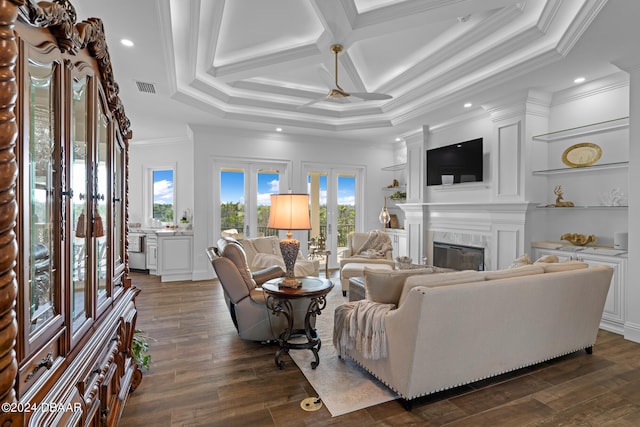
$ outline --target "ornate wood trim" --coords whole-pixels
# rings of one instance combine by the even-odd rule
[[[56,37],[59,48],[63,51],[74,55],[83,48],[88,47],[90,54],[97,60],[102,84],[107,100],[108,106],[116,121],[123,136],[127,139],[131,139],[132,135],[130,127],[130,122],[125,113],[124,108],[119,97],[119,87],[114,78],[113,71],[106,41],[102,20],[98,18],[91,18],[76,24],[76,15],[75,10],[68,0],[54,0],[54,2],[40,2],[36,5],[31,1],[24,1],[12,0],[16,4],[20,3],[24,4],[21,16],[24,20],[34,26],[46,28]]]
[[[17,327],[15,307],[17,291],[15,268],[18,255],[18,245],[14,229],[18,213],[15,191],[18,171],[15,150],[18,133],[15,111],[18,89],[16,81],[15,69],[18,58],[18,47],[14,31],[16,21],[19,17],[32,26],[47,28],[56,37],[60,50],[74,55],[86,46],[97,61],[103,87],[109,107],[125,140],[125,147],[132,135],[130,125],[119,96],[119,87],[114,79],[102,21],[96,17],[76,24],[75,10],[68,0],[57,0],[35,4],[32,0],[0,0],[0,402],[16,402],[16,395],[14,387],[18,369],[15,350]],[[4,425],[21,425],[20,415],[0,412],[0,419]]]
[[[0,402],[15,402],[16,398],[14,386],[18,368],[14,347],[16,342],[17,326],[15,308],[17,289],[17,283],[14,269],[18,256],[16,236],[14,231],[18,210],[16,202],[15,188],[17,177],[17,164],[14,150],[18,134],[15,112],[14,110],[18,91],[15,73],[15,68],[18,56],[18,48],[13,30],[18,14],[18,6],[23,3],[19,1],[0,0],[0,73]]]

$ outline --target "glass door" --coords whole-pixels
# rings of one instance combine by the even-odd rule
[[[92,235],[94,239],[93,263],[96,277],[98,306],[109,296],[108,274],[110,269],[108,251],[110,229],[107,223],[108,213],[107,209],[109,190],[108,174],[109,160],[109,121],[104,112],[99,96],[96,101],[97,115],[94,173],[94,185],[92,197],[93,201],[92,215],[93,219],[93,229]]]
[[[220,235],[234,237],[239,239],[277,235],[277,230],[267,228],[270,210],[270,195],[280,193],[286,164],[254,163],[236,162],[228,161],[216,166],[216,175],[217,191],[214,198],[214,205],[217,212],[214,229],[219,231],[213,236],[215,241]]]
[[[29,174],[23,178],[26,203],[20,203],[24,213],[24,255],[23,272],[28,287],[26,307],[29,342],[51,326],[53,321],[61,312],[61,299],[59,283],[60,277],[59,264],[60,224],[59,179],[60,163],[56,160],[61,158],[55,143],[58,119],[55,115],[57,108],[56,66],[52,63],[39,63],[29,60],[27,67],[27,73],[29,96],[28,116],[30,122],[28,150],[25,157],[28,161]]]
[[[309,233],[309,239],[315,243],[324,242],[325,249],[332,252],[328,259],[330,269],[336,267],[341,253],[346,246],[348,233],[361,229],[362,215],[359,209],[361,202],[360,178],[363,172],[361,168],[333,168],[320,165],[303,165],[307,178],[307,182],[310,199],[311,222],[312,228]],[[321,262],[325,261],[324,257],[320,257]]]
[[[89,253],[88,249],[90,217],[88,210],[89,179],[90,157],[87,138],[88,96],[89,79],[85,77],[81,79],[73,79],[73,97],[71,117],[71,147],[67,172],[69,181],[67,193],[70,199],[70,224],[71,228],[70,241],[70,267],[71,328],[74,335],[89,317],[91,312],[90,295],[90,272],[88,260]]]

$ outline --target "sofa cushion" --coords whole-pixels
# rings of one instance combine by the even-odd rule
[[[433,268],[428,268],[401,270],[387,270],[373,269],[370,267],[364,267],[364,277],[365,295],[368,300],[380,303],[397,305],[401,295],[404,284],[406,278],[418,274],[428,274],[433,273]]]
[[[431,287],[481,281],[485,281],[483,272],[471,270],[465,270],[463,271],[449,272],[412,276],[406,278],[398,303],[398,307],[402,304],[407,297],[411,289],[420,286]]]
[[[545,263],[541,262],[537,264],[543,267],[545,271],[545,273],[567,271],[588,268],[588,264],[580,261],[574,260],[570,260],[565,262],[553,263]]]
[[[507,278],[525,276],[537,274],[543,274],[545,271],[543,266],[539,265],[525,265],[520,267],[504,269],[503,270],[487,271],[484,274],[485,279],[488,280],[500,279]]]

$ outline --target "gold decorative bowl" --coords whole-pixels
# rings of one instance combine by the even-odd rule
[[[594,235],[590,235],[588,236],[583,234],[575,233],[566,233],[561,236],[561,240],[565,240],[570,242],[572,244],[578,246],[583,246],[588,244],[597,241],[597,237]]]

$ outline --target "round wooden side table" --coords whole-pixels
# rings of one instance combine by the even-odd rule
[[[311,327],[311,319],[319,315],[326,305],[326,296],[334,286],[330,280],[314,277],[300,277],[301,286],[297,288],[284,287],[278,286],[282,278],[272,279],[263,284],[262,288],[267,296],[266,302],[267,308],[277,315],[282,315],[286,317],[288,326],[278,337],[279,348],[275,355],[275,365],[282,369],[285,361],[279,360],[282,354],[288,354],[291,349],[307,349],[312,351],[315,360],[310,363],[313,370],[319,365],[319,357],[318,352],[321,346],[321,339],[315,328]],[[304,329],[294,329],[294,311],[290,300],[308,298],[309,302],[304,321]],[[306,336],[306,342],[291,342],[291,337]]]

